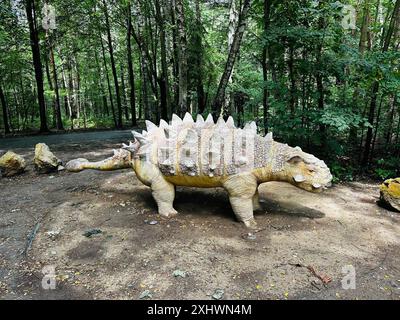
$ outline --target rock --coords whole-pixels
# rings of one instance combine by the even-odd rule
[[[224,290],[222,289],[216,289],[213,295],[212,296],[213,299],[217,300],[221,300],[223,298],[224,294]]]
[[[185,278],[186,276],[186,272],[178,269],[174,271],[173,274],[174,277],[180,277]]]
[[[400,178],[396,178],[394,179],[390,179],[386,180],[381,184],[380,189],[380,203],[388,207],[396,210],[400,212]]]
[[[59,167],[62,163],[63,162],[59,159],[52,153],[47,145],[43,143],[38,143],[35,147],[35,154],[34,161],[35,169],[40,173],[47,173],[57,171]]]
[[[150,291],[148,290],[143,291],[139,296],[139,299],[143,299],[152,298],[152,295]]]
[[[84,236],[89,238],[93,235],[102,233],[102,230],[98,229],[92,229],[85,231],[83,234]]]
[[[21,173],[25,171],[26,165],[25,161],[23,157],[11,151],[8,151],[7,153],[3,155],[0,159],[0,170],[2,174],[2,176],[6,177],[10,177]]]

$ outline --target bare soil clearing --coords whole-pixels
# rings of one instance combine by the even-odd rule
[[[338,185],[321,194],[308,193],[286,184],[272,182],[259,186],[263,210],[255,216],[259,226],[266,229],[256,233],[256,239],[246,238],[247,229],[235,220],[226,193],[221,189],[177,188],[175,207],[181,215],[169,220],[162,219],[156,212],[156,207],[148,188],[140,183],[132,170],[108,172],[85,171],[75,174],[65,172],[49,175],[38,175],[32,171],[33,143],[27,148],[28,140],[15,145],[8,140],[3,144],[0,140],[0,150],[11,148],[26,157],[29,171],[12,179],[0,178],[0,299],[137,299],[143,291],[150,290],[153,299],[210,299],[216,289],[223,289],[225,299],[400,299],[400,215],[377,206],[375,202],[379,196],[378,184],[354,183]],[[119,135],[94,137],[90,143],[78,138],[73,142],[60,138],[49,144],[53,152],[65,162],[73,158],[83,157],[92,160],[103,159],[123,142],[126,132]],[[54,291],[41,289],[42,267],[53,265],[56,270],[57,287]],[[356,290],[343,290],[341,283],[343,277],[342,268],[346,265],[354,265],[356,272]],[[22,253],[27,243],[27,237],[38,222],[39,228],[26,257]],[[333,280],[326,285],[306,267],[311,265],[318,274],[329,276]],[[82,233],[95,227],[103,232],[87,238]],[[52,240],[47,231],[60,231],[59,236]],[[186,271],[186,277],[173,276],[175,270]]]

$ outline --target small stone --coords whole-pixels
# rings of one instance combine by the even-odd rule
[[[54,241],[55,240],[59,237],[60,233],[60,231],[58,230],[52,230],[45,233],[49,236],[50,239]]]
[[[139,296],[139,300],[140,299],[152,298],[152,295],[150,291],[148,290],[143,291]]]
[[[157,222],[159,221],[153,220],[149,222],[149,225],[155,225],[159,223]]]
[[[248,233],[244,235],[243,238],[247,240],[256,240],[256,235],[253,233]]]
[[[174,271],[173,274],[174,277],[180,277],[185,278],[186,276],[186,272],[178,269]]]
[[[222,289],[217,289],[214,291],[214,295],[213,293],[212,298],[216,300],[220,300],[222,299],[224,294],[224,290]]]
[[[84,236],[89,238],[93,235],[102,233],[102,230],[98,229],[92,229],[85,231],[83,234]]]
[[[21,173],[25,171],[26,165],[25,161],[23,157],[11,151],[8,151],[7,153],[3,155],[0,159],[0,169],[2,176],[6,177],[10,177]]]

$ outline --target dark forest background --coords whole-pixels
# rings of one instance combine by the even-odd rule
[[[272,131],[276,140],[299,146],[327,160],[336,179],[351,180],[362,175],[382,179],[400,174],[400,62],[400,0],[317,1],[237,0],[68,0],[26,0],[20,1],[0,0],[0,97],[1,103],[0,128],[5,136],[25,133],[102,128],[129,128],[143,125],[144,118],[157,122],[161,119],[169,120],[173,112],[181,116],[187,111],[193,114],[232,115],[238,126],[255,119],[261,133]],[[46,5],[54,6],[55,25],[51,13]],[[351,27],[351,16],[354,11],[355,25]]]

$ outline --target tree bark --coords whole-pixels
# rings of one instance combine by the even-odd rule
[[[165,23],[165,6],[163,2],[161,7],[160,4],[160,0],[155,0],[156,12],[156,19],[159,24],[160,49],[161,57],[161,74],[158,80],[160,89],[160,99],[161,119],[168,120],[171,114],[170,109],[169,85],[168,76],[167,53],[166,46]],[[161,0],[162,2],[165,0]]]
[[[7,104],[5,98],[4,93],[1,86],[0,87],[0,99],[2,106],[3,115],[4,129],[5,134],[9,134],[10,133],[10,129],[8,117],[8,111]]]
[[[178,40],[178,61],[179,65],[178,76],[179,80],[178,84],[179,88],[179,92],[178,107],[179,111],[182,116],[186,113],[188,109],[187,100],[187,75],[188,71],[187,58],[187,41],[185,23],[185,18],[184,11],[183,0],[175,0],[175,6],[177,26]]]
[[[116,96],[117,106],[118,117],[117,120],[117,128],[122,128],[122,110],[120,92],[115,62],[111,35],[110,27],[108,10],[107,8],[107,4],[105,0],[103,0],[103,5],[107,35],[108,43],[108,48],[110,56],[111,65],[114,82]]]
[[[135,104],[136,106],[135,85],[135,79],[133,67],[132,48],[131,42],[132,32],[133,27],[132,22],[131,3],[132,2],[128,1],[128,7],[127,30],[127,47],[128,69],[129,78],[130,92],[130,98],[131,118],[131,122],[132,126],[136,126],[137,124],[136,115],[136,111]]]
[[[268,48],[266,42],[263,47],[262,56],[263,83],[263,118],[264,134],[268,133],[269,127],[269,92],[267,84],[268,82]],[[264,24],[263,28],[264,42],[269,32],[270,19],[271,0],[264,0],[263,13],[264,14],[263,19]]]
[[[35,9],[34,0],[25,0],[25,4],[30,35],[30,40],[32,55],[33,63],[35,72],[35,76],[37,87],[37,92],[39,108],[40,118],[40,132],[48,132],[49,130],[47,124],[46,110],[44,94],[43,79],[42,65],[40,55],[40,50],[38,34],[36,27],[36,23],[34,20],[35,13]]]
[[[64,130],[62,121],[61,112],[60,102],[59,89],[57,75],[56,64],[55,66],[54,51],[52,45],[50,45],[50,62],[53,74],[54,88],[56,99],[56,125],[58,130]]]
[[[102,54],[104,66],[104,70],[106,75],[107,84],[109,95],[110,102],[114,125],[116,128],[118,127],[117,122],[113,100],[110,82],[107,66],[106,58],[105,54],[105,50],[102,38],[100,33],[100,41],[102,50]]]
[[[247,20],[247,15],[251,5],[251,0],[244,0],[243,5],[239,18],[234,37],[228,56],[225,66],[223,74],[222,74],[214,101],[212,111],[214,118],[218,117],[221,111],[222,106],[224,102],[225,93],[228,82],[231,75],[234,64],[239,51],[244,31],[246,26]]]

